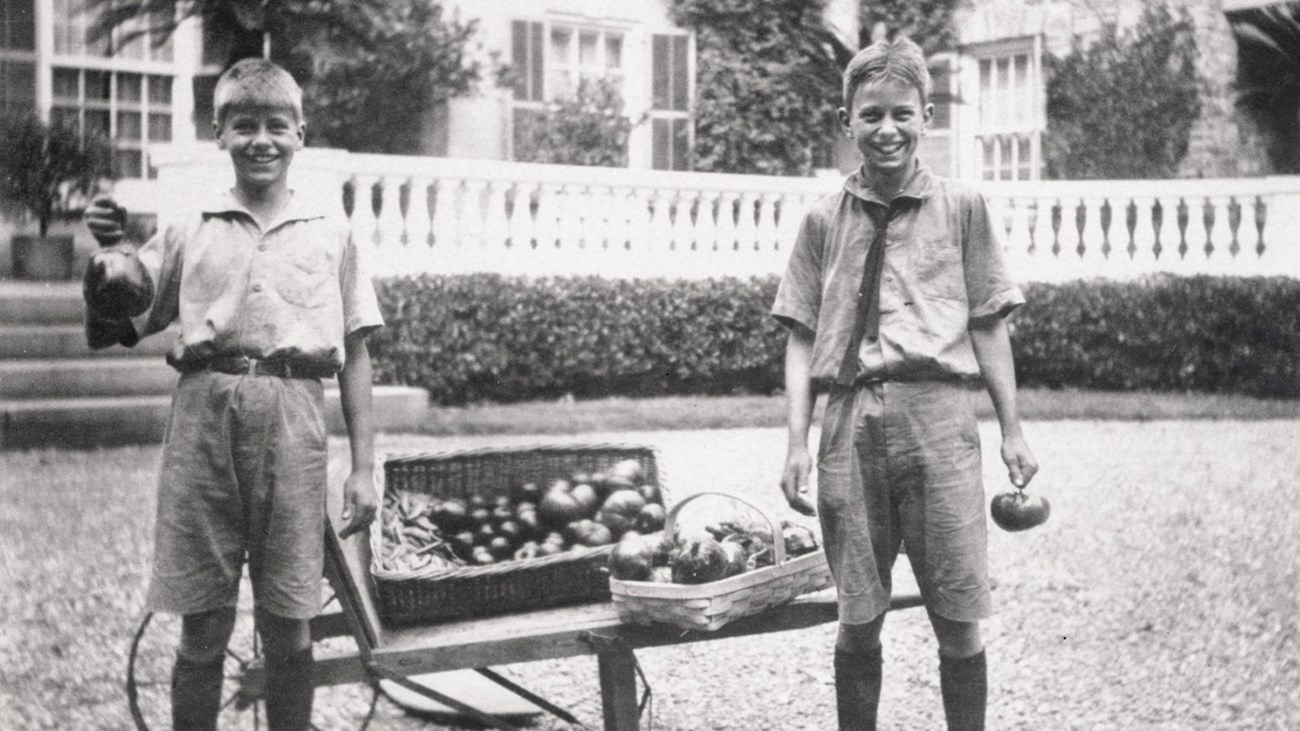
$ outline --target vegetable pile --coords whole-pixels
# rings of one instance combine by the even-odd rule
[[[425,493],[395,490],[384,493],[380,566],[386,570],[421,570],[492,564],[548,556],[576,548],[609,545],[622,538],[661,531],[666,514],[658,487],[648,482],[639,461],[628,459],[614,464],[605,472],[575,472],[566,479],[556,479],[544,487],[534,482],[522,483],[492,498],[476,493],[466,498],[440,499]]]
[[[664,535],[663,531],[646,535],[630,532],[621,538],[611,554],[609,567],[612,578],[626,581],[651,581],[664,583],[701,584],[720,580],[774,564],[773,534],[767,526],[737,519],[729,519],[706,527],[703,533]],[[782,539],[787,559],[813,552],[819,547],[815,534],[807,527],[784,520],[781,525]]]

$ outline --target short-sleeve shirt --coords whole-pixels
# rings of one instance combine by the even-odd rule
[[[857,322],[857,302],[869,246],[876,234],[869,206],[891,209],[885,239],[885,251],[879,291],[880,321],[878,339],[860,341],[858,378],[874,379],[966,378],[980,375],[967,328],[973,320],[1005,316],[1025,301],[1007,270],[1002,232],[994,224],[983,196],[968,186],[935,176],[919,163],[916,172],[892,202],[883,201],[867,185],[861,169],[847,178],[841,192],[818,200],[804,218],[771,313],[786,327],[800,326],[814,332],[810,375],[815,386],[825,388],[836,380]]]
[[[228,191],[213,205],[165,227],[138,251],[138,258],[155,282],[155,298],[149,310],[132,322],[142,338],[179,321],[179,338],[166,359],[179,369],[218,356],[231,355],[310,362],[338,371],[344,364],[346,335],[366,334],[384,325],[366,262],[342,221],[294,196],[282,211],[263,231],[252,214]]]

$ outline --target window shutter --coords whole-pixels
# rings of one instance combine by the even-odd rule
[[[514,96],[515,100],[540,101],[544,98],[543,90],[544,68],[543,26],[542,22],[512,21],[512,65],[514,72]]]

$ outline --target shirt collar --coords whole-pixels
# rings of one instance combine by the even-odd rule
[[[307,202],[305,197],[294,193],[284,208],[267,229],[292,221],[303,221],[325,217],[325,213],[310,206]],[[202,208],[202,214],[242,213],[256,220],[255,216],[237,199],[232,190],[226,189],[212,205],[206,206]]]
[[[914,171],[901,191],[894,196],[894,200],[905,199],[920,201],[930,196],[933,191],[933,176],[925,165],[918,158]],[[846,179],[843,187],[844,191],[864,201],[886,206],[891,202],[882,200],[868,184],[861,166]]]

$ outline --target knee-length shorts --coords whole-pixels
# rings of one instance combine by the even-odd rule
[[[321,381],[199,371],[182,375],[175,392],[166,433],[159,483],[153,571],[147,598],[148,610],[188,614],[236,605],[243,564],[247,560],[256,607],[285,618],[306,619],[320,612],[323,574],[327,463],[327,437],[323,409],[323,389]]]
[[[979,434],[969,385],[960,381],[878,381],[830,391],[825,411],[818,460],[818,504],[827,555],[838,592],[839,620],[845,624],[869,623],[887,609],[891,592],[891,573],[902,544],[908,557],[927,609],[955,622],[985,619],[991,612]]]

